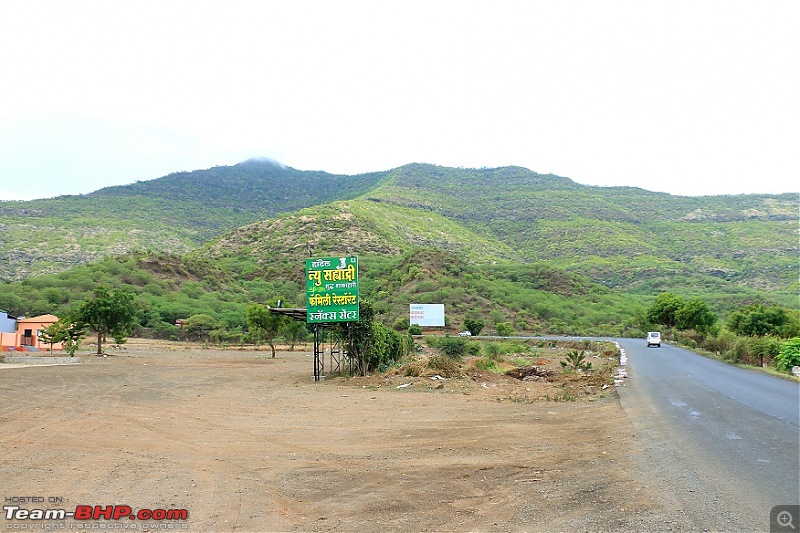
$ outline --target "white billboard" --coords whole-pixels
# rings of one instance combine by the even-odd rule
[[[416,324],[420,326],[435,327],[443,327],[445,323],[444,304],[410,304],[410,324]]]

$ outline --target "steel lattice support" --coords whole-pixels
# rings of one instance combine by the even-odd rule
[[[330,332],[326,332],[324,328],[329,328],[335,324],[329,323],[315,323],[313,327],[314,344],[313,349],[314,381],[319,382],[325,378],[325,347],[326,339],[330,346],[329,372],[348,372],[352,377],[356,371],[361,373],[362,362],[353,358],[349,350],[350,334],[346,340],[333,340]],[[307,310],[303,308],[268,308],[271,313],[282,315],[305,323],[307,319]]]
[[[314,381],[318,382],[324,379],[324,347],[321,340],[320,329],[321,329],[319,324],[314,324]]]

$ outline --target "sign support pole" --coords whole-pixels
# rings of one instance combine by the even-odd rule
[[[320,347],[320,339],[319,324],[314,323],[314,359],[313,363],[314,367],[314,381],[317,382],[321,381],[324,370],[323,371],[322,365],[324,365],[324,354]]]

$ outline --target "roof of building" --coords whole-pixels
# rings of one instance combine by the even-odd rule
[[[54,322],[58,321],[58,317],[50,314],[46,314],[44,315],[40,315],[35,317],[25,318],[20,319],[17,321],[21,323],[26,322],[32,323],[37,322]]]

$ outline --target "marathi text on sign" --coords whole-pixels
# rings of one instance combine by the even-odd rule
[[[359,317],[358,272],[358,264],[357,257],[341,257],[339,258],[319,258],[306,260],[306,288],[307,322],[312,323],[358,321]]]

